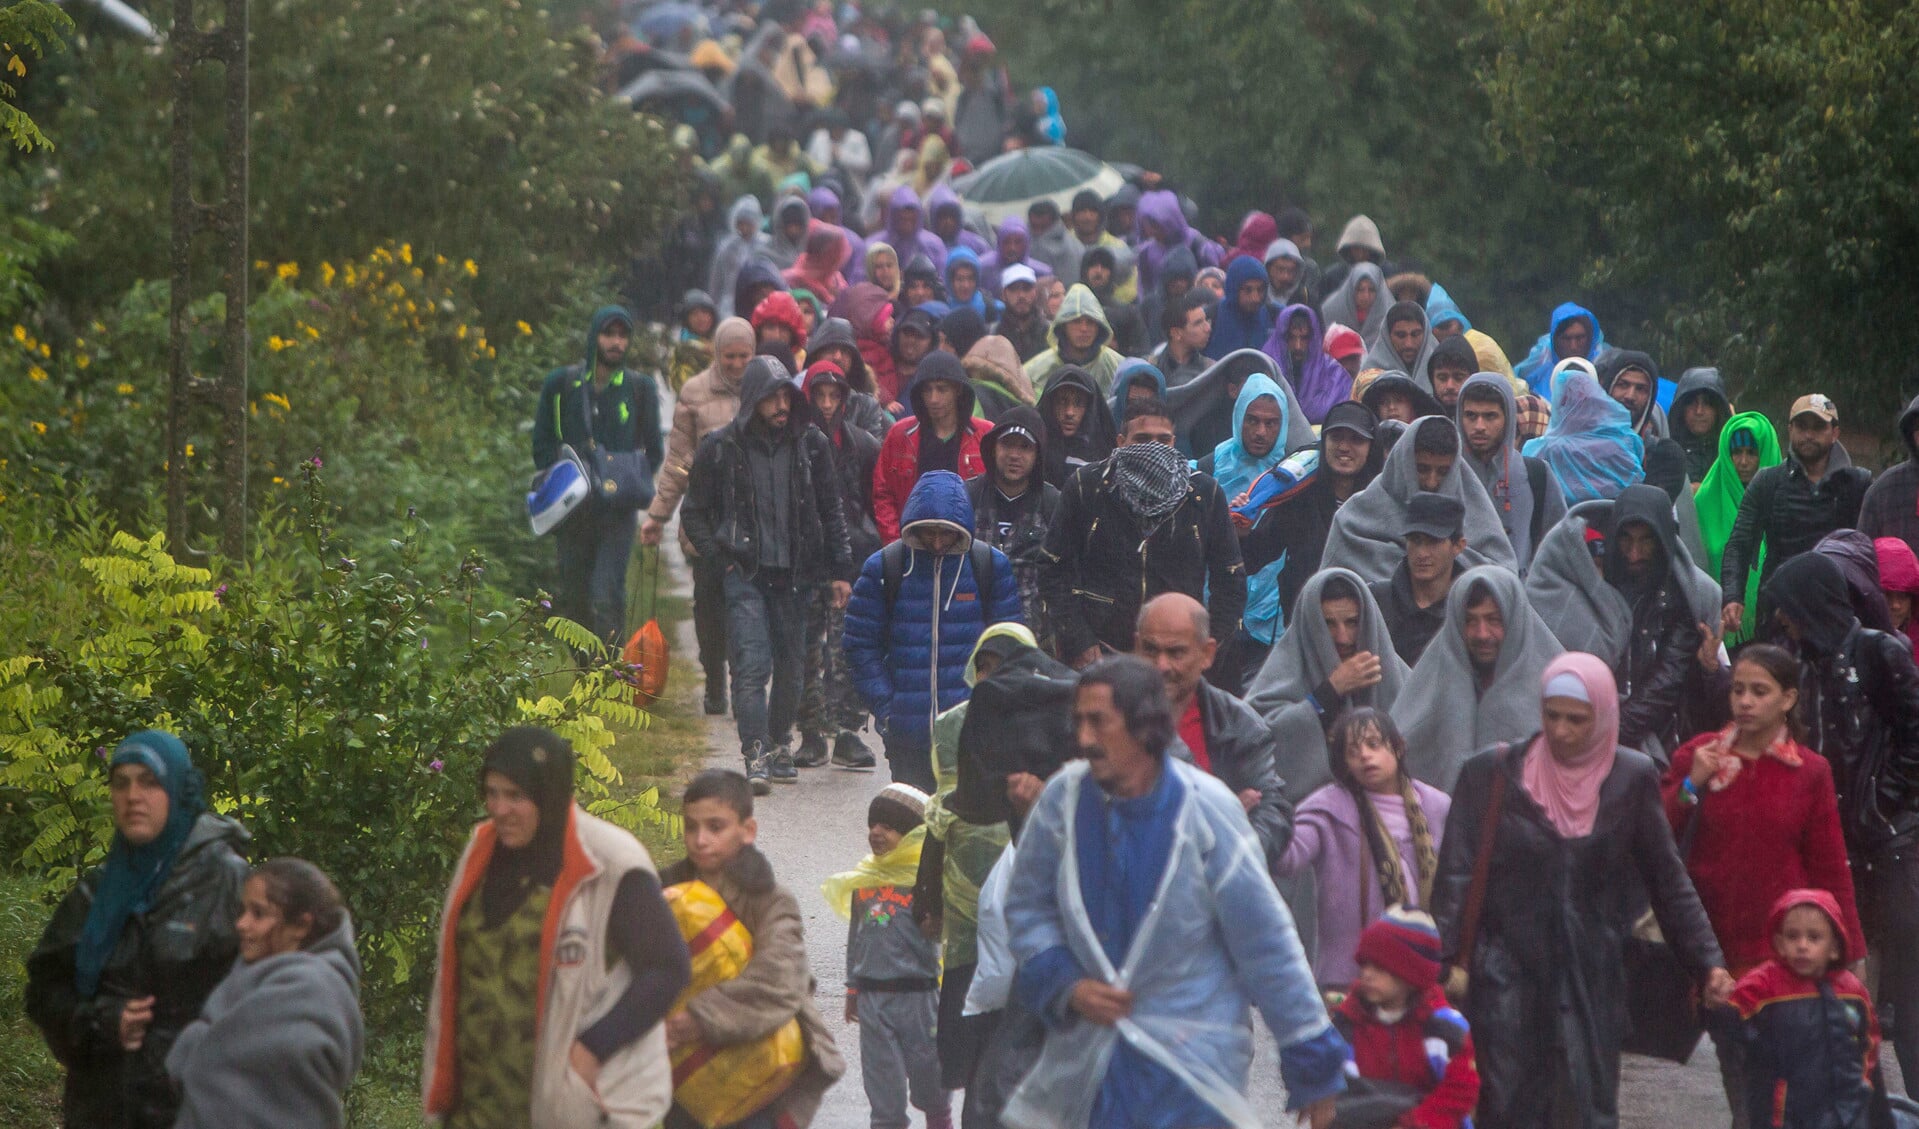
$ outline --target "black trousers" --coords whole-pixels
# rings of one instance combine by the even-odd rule
[[[693,618],[700,663],[704,672],[709,693],[721,690],[727,685],[728,614],[724,589],[725,562],[721,561],[710,562],[696,557],[690,560],[693,577]]]

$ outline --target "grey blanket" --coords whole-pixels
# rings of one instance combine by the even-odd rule
[[[1516,574],[1497,566],[1480,566],[1456,579],[1447,603],[1446,625],[1420,658],[1391,712],[1406,741],[1406,765],[1416,778],[1450,793],[1463,763],[1474,754],[1498,742],[1524,739],[1540,728],[1541,676],[1547,663],[1565,650],[1532,607]],[[1490,591],[1501,612],[1505,634],[1489,685],[1481,694],[1463,634],[1468,604],[1481,586]]]
[[[1449,419],[1431,416],[1415,420],[1387,455],[1380,475],[1366,488],[1345,502],[1334,517],[1319,566],[1351,569],[1369,583],[1388,581],[1405,556],[1404,535],[1408,502],[1420,490],[1414,452],[1420,430],[1431,427],[1454,427]],[[1464,568],[1496,564],[1517,575],[1517,559],[1503,529],[1500,517],[1477,474],[1465,465],[1467,458],[1463,451],[1436,491],[1459,499],[1465,508],[1463,527],[1467,545],[1458,560]]]
[[[1616,671],[1625,657],[1631,630],[1632,612],[1624,596],[1604,579],[1599,566],[1587,548],[1586,533],[1589,527],[1604,530],[1610,526],[1611,501],[1597,500],[1579,505],[1543,537],[1525,582],[1526,594],[1535,609],[1565,650],[1592,653]]]
[[[350,918],[312,947],[247,963],[239,961],[207,1000],[200,1016],[183,1031],[169,1053],[166,1066],[181,1091],[182,1104],[174,1129],[339,1129],[345,1125],[345,1094],[363,1060],[364,1030],[358,999],[360,968]]]

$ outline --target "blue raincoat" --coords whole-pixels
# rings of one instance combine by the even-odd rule
[[[1603,331],[1596,317],[1587,309],[1573,302],[1559,304],[1553,311],[1548,332],[1540,337],[1527,355],[1515,368],[1515,375],[1527,383],[1533,393],[1551,400],[1550,379],[1557,365],[1568,358],[1558,356],[1553,346],[1553,338],[1565,323],[1576,318],[1583,318],[1591,328],[1591,341],[1585,360],[1595,360],[1606,346]]]
[[[1255,372],[1247,378],[1234,405],[1231,436],[1214,447],[1212,474],[1229,500],[1247,491],[1259,477],[1285,457],[1289,425],[1290,401],[1274,380],[1263,373]],[[1247,600],[1241,627],[1259,643],[1270,645],[1283,625],[1284,614],[1279,592],[1279,577],[1287,562],[1284,554],[1248,578]],[[1256,458],[1247,452],[1240,441],[1245,414],[1252,403],[1263,396],[1273,399],[1280,409],[1281,423],[1278,440],[1265,456]]]

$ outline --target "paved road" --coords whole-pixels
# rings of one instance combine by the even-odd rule
[[[866,1129],[868,1109],[860,1081],[858,1030],[841,1022],[844,981],[844,923],[826,904],[818,888],[827,875],[849,868],[865,853],[865,810],[870,799],[887,781],[882,757],[880,771],[863,773],[830,768],[803,770],[799,784],[779,788],[758,803],[759,842],[781,882],[796,893],[801,904],[822,1012],[847,1061],[847,1076],[829,1092],[814,1124],[818,1129]],[[1727,1122],[1712,1045],[1708,1039],[1687,1066],[1628,1057],[1619,1098],[1624,1129],[1705,1128]],[[1284,1111],[1284,1092],[1278,1081],[1276,1047],[1261,1025],[1252,1081],[1256,1107],[1267,1111],[1266,1124],[1274,1129],[1294,1124]],[[709,765],[740,769],[737,737],[730,717],[708,719]],[[690,585],[672,530],[668,533],[665,559],[682,594]],[[690,621],[683,623],[675,654],[679,661],[698,662]],[[869,744],[877,751],[880,743],[869,734]],[[1896,1085],[1896,1068],[1886,1058]]]

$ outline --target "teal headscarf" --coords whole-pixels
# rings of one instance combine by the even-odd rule
[[[199,816],[206,810],[203,776],[192,763],[187,749],[178,737],[162,731],[148,730],[129,735],[116,747],[109,768],[134,763],[148,768],[164,787],[170,801],[167,822],[155,840],[137,847],[116,830],[85,922],[78,939],[75,957],[75,986],[82,998],[92,998],[98,990],[100,978],[130,916],[149,911]]]

